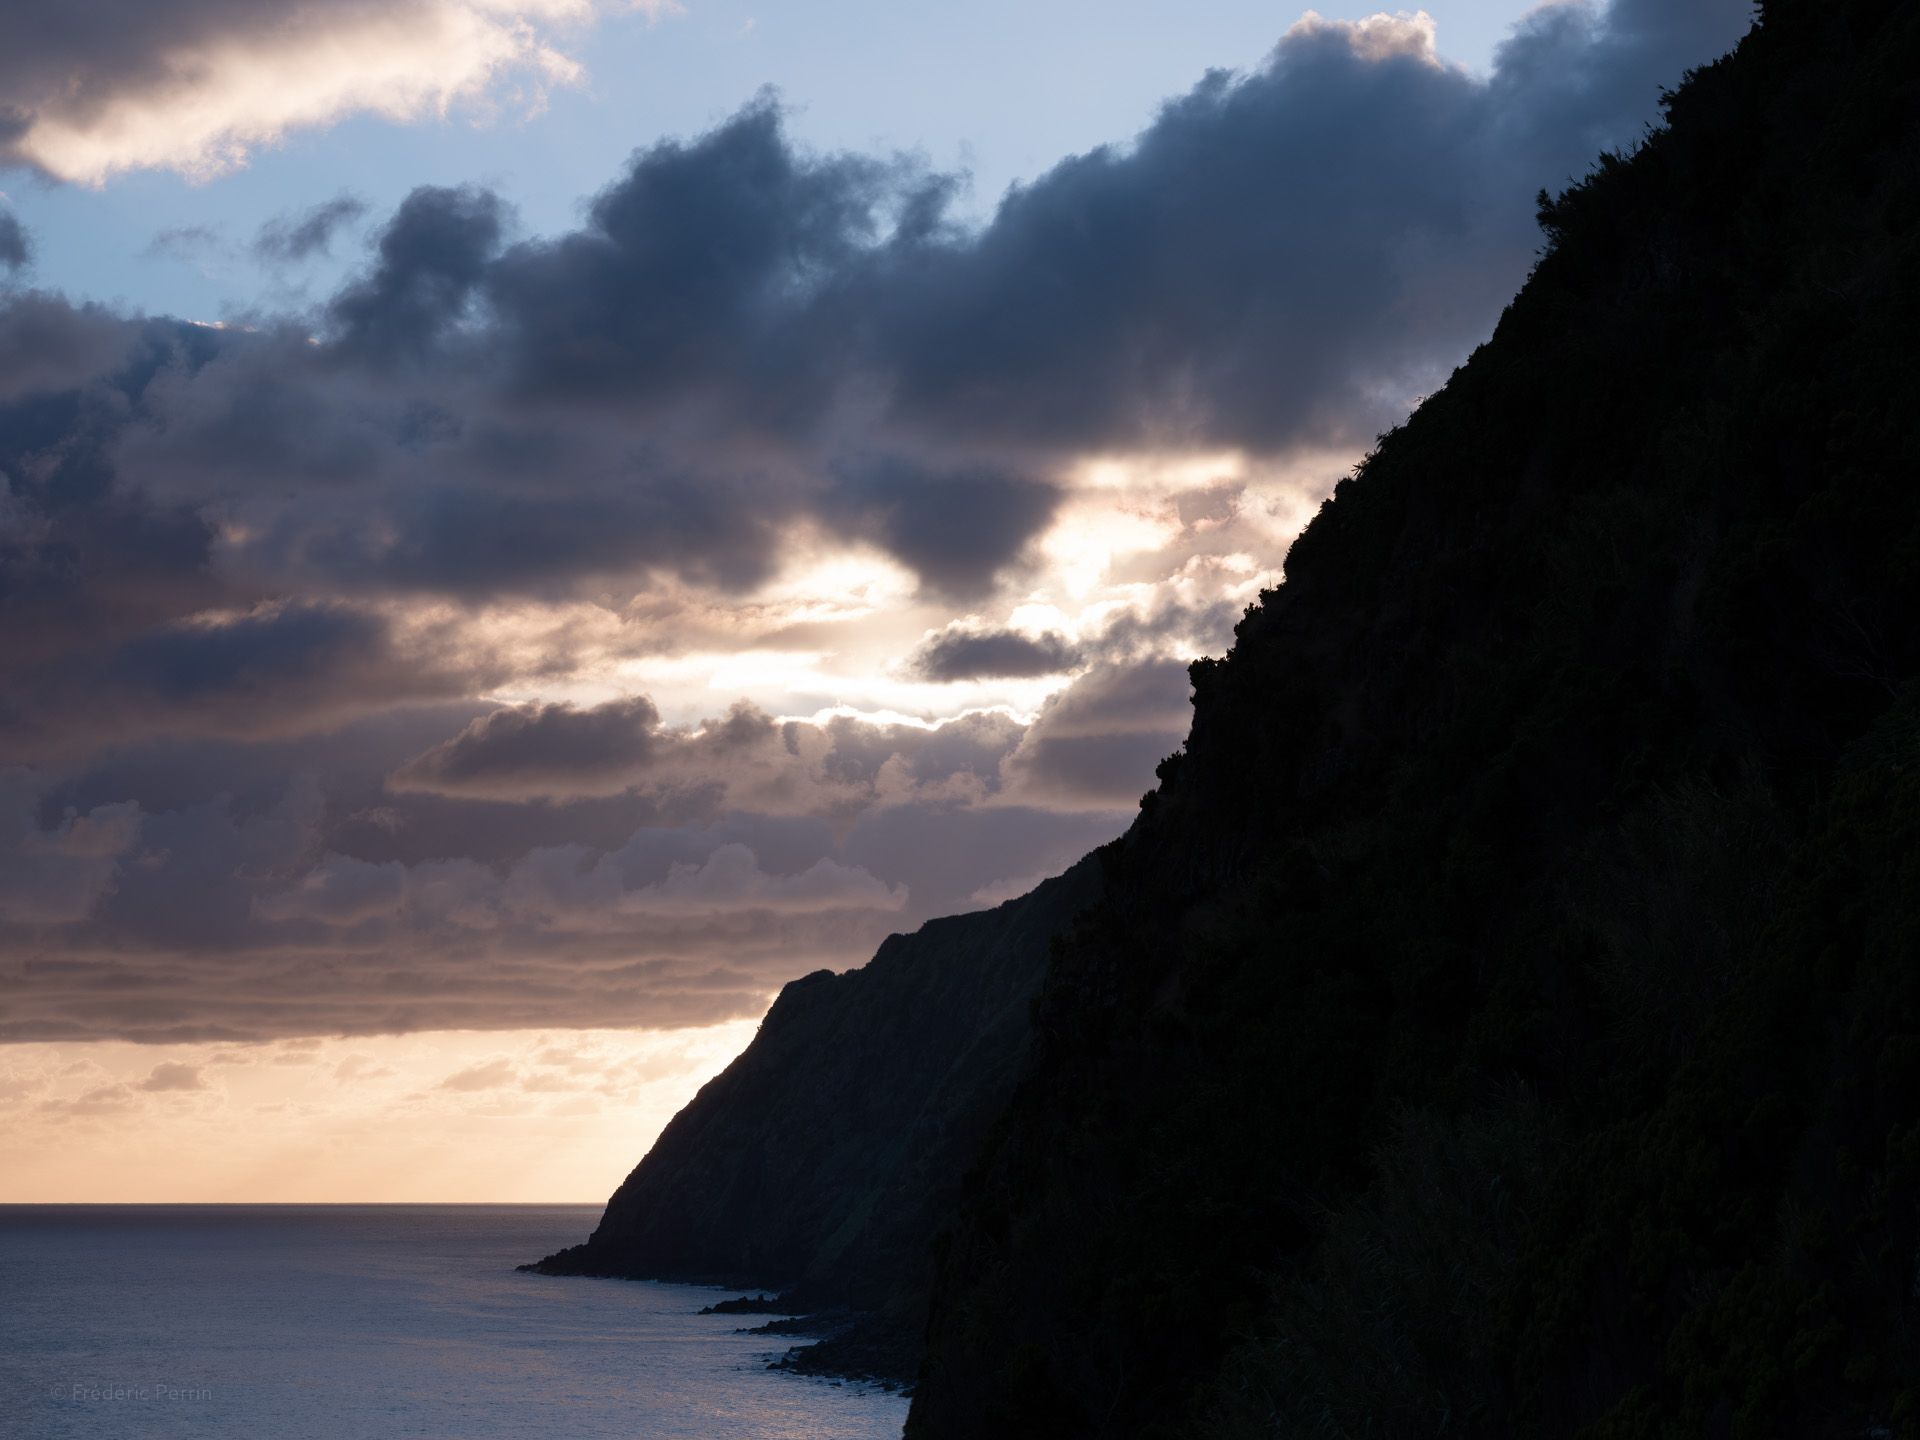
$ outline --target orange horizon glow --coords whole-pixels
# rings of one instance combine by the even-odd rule
[[[0,1204],[235,1203],[602,1204],[676,1112],[753,1038],[757,1020],[676,1031],[438,1031],[395,1036],[293,1039],[253,1045],[18,1044],[0,1048],[0,1095],[12,1101],[10,1124],[0,1140]]]

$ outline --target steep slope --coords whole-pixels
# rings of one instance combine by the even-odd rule
[[[1091,857],[1027,895],[984,912],[930,921],[914,934],[889,936],[866,967],[841,974],[819,971],[786,985],[749,1047],[678,1114],[612,1198],[590,1239],[528,1267],[546,1273],[639,1277],[787,1290],[799,1308],[847,1306],[884,1313],[891,1349],[861,1362],[910,1375],[916,1359],[932,1233],[956,1200],[959,1178],[1012,1090],[1028,1042],[1030,1001],[1046,965],[1051,937],[1099,896],[1098,858]]]
[[[1920,14],[1883,0],[1775,4],[1736,55],[1693,76],[1669,105],[1670,127],[1542,210],[1550,250],[1487,344],[1343,485],[1292,549],[1284,583],[1247,616],[1228,659],[1196,664],[1192,738],[1109,861],[1108,897],[1059,949],[1037,1003],[1033,1062],[946,1236],[910,1436],[1276,1435],[1913,1436],[1920,1425],[1920,374]]]

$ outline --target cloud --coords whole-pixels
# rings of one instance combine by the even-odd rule
[[[1235,628],[1253,596],[1216,597],[1204,592],[1190,598],[1180,593],[1183,586],[1174,585],[1171,594],[1155,595],[1146,605],[1119,609],[1109,614],[1086,648],[1111,663],[1121,664],[1140,659],[1185,658],[1200,654],[1218,654],[1230,646]]]
[[[17,0],[0,16],[0,94],[7,97],[7,124],[0,131],[0,161],[31,166],[58,179],[97,184],[124,170],[165,167],[201,180],[239,168],[254,148],[358,112],[401,122],[491,100],[536,109],[548,87],[576,82],[581,69],[554,44],[557,30],[593,18],[593,0],[312,0],[296,4],[286,0],[93,0],[81,9],[49,0]]]
[[[1629,143],[1651,112],[1658,87],[1744,29],[1747,7],[1738,0],[1681,6],[1542,7],[1485,81],[1439,60],[1425,15],[1338,23],[1310,15],[1287,33],[1264,65],[1242,76],[1219,71],[1167,106],[1131,147],[1091,150],[1009,194],[983,233],[889,247],[856,286],[897,420],[943,433],[1048,448],[1201,441],[1267,450],[1365,439],[1415,385],[1440,376],[1475,341],[1526,270],[1536,242],[1520,199],[1583,172],[1600,145]]]
[[[911,803],[936,807],[982,799],[998,788],[1000,762],[1018,742],[1023,726],[1002,712],[974,712],[936,724],[879,723],[837,714],[817,721],[777,721],[745,701],[691,727],[665,727],[651,699],[632,697],[583,708],[561,703],[504,708],[472,720],[461,732],[401,764],[388,781],[394,791],[513,801],[646,794],[664,812],[692,800],[699,809],[848,819],[870,808]]]
[[[927,638],[907,660],[910,671],[935,682],[977,679],[984,677],[1035,677],[1061,673],[1077,667],[1082,662],[1079,648],[1055,630],[1032,635],[1006,629],[952,626]]]
[[[413,759],[396,774],[396,784],[402,787],[515,798],[548,794],[584,794],[625,789],[664,748],[658,733],[659,710],[644,696],[583,709],[562,703],[499,710],[474,720],[460,734]],[[737,726],[754,723],[742,717],[729,722]]]
[[[18,292],[0,295],[0,402],[16,404],[26,397],[64,395],[75,397],[68,403],[77,410],[77,390],[122,360],[138,341],[138,329],[94,305],[77,306],[52,295]],[[42,420],[42,444],[70,439],[70,433],[45,430],[80,417],[64,415]],[[24,416],[10,415],[8,460],[19,463],[21,442],[16,430]],[[0,211],[0,225],[10,218]],[[22,240],[22,254],[31,256]]]
[[[0,830],[0,876],[20,876],[28,907],[0,902],[0,950],[20,965],[0,1005],[0,1038],[250,1041],[286,1035],[527,1025],[674,1027],[752,1015],[797,970],[859,963],[887,932],[966,906],[968,895],[998,876],[1053,868],[1113,833],[1115,810],[995,808],[996,767],[1022,733],[1006,716],[982,716],[930,730],[882,727],[839,716],[794,737],[809,766],[760,791],[817,814],[732,811],[714,804],[688,824],[636,800],[509,803],[390,793],[391,823],[372,827],[356,820],[365,796],[349,777],[365,764],[376,795],[381,763],[328,736],[272,741],[157,745],[151,759],[121,758],[59,789],[19,791],[20,826]],[[109,809],[87,803],[91,792],[135,796]]]
[[[86,1120],[120,1116],[136,1110],[138,1102],[133,1088],[123,1083],[91,1088],[75,1097],[43,1100],[38,1107],[41,1111],[62,1117]]]
[[[369,210],[365,201],[348,194],[343,194],[292,214],[277,217],[261,225],[251,245],[252,252],[256,257],[271,263],[288,264],[331,253],[332,242],[342,230],[361,220]]]
[[[1184,743],[1190,717],[1190,686],[1184,662],[1155,660],[1130,666],[1097,666],[1072,687],[1052,697],[1006,762],[1009,794],[1026,803],[1107,807],[1132,804],[1148,786],[1155,766]]]
[[[0,268],[10,272],[22,270],[32,263],[33,247],[30,235],[18,219],[10,210],[0,208]]]
[[[552,916],[574,911],[595,917],[644,915],[666,921],[727,922],[758,911],[789,915],[828,915],[846,912],[899,912],[906,905],[906,888],[886,885],[864,870],[824,858],[791,875],[768,874],[750,848],[736,842],[719,846],[700,864],[675,863],[659,883],[636,887],[625,885],[618,862],[600,862],[588,871],[573,867],[568,856],[542,857],[516,871],[509,887],[510,903]]]
[[[344,603],[275,601],[237,610],[218,608],[200,610],[90,651],[80,645],[45,659],[35,656],[15,669],[20,685],[14,705],[0,711],[0,734],[16,757],[61,754],[127,734],[151,736],[176,732],[257,737],[328,726],[352,715],[410,699],[444,698],[470,692],[476,677],[455,661],[402,643],[388,618]]]
[[[329,308],[336,347],[347,356],[378,367],[397,360],[421,358],[431,352],[444,332],[463,316],[501,242],[507,215],[499,197],[476,187],[423,187],[409,194],[379,237],[375,268],[336,296]]]
[[[304,875],[296,886],[256,898],[252,907],[254,915],[273,921],[310,921],[333,925],[350,925],[394,914],[404,901],[407,878],[405,868],[395,863],[371,863],[339,855],[330,855]]]
[[[334,1067],[334,1076],[337,1081],[368,1081],[391,1078],[398,1073],[393,1067],[381,1064],[367,1056],[357,1053],[344,1056]]]
[[[121,649],[113,659],[117,670],[143,693],[182,703],[218,702],[237,695],[251,702],[294,679],[304,684],[311,674],[315,693],[338,694],[341,673],[367,663],[382,647],[385,629],[376,618],[346,607],[301,603],[271,606],[241,614],[200,617],[141,636]]]
[[[855,465],[841,473],[842,487],[837,504],[850,530],[870,536],[938,592],[967,598],[988,591],[999,572],[1017,560],[1025,546],[1047,526],[1063,497],[1059,485],[997,468],[947,468],[894,457]]]
[[[519,1078],[510,1061],[502,1058],[469,1067],[448,1076],[439,1083],[438,1089],[460,1092],[472,1092],[501,1089],[516,1085]]]
[[[486,279],[509,383],[522,392],[570,400],[597,397],[654,407],[715,388],[736,393],[760,380],[763,411],[729,418],[776,432],[806,420],[805,404],[824,395],[805,386],[812,357],[802,352],[793,324],[811,300],[827,298],[871,252],[912,173],[901,165],[853,155],[812,156],[789,143],[778,103],[765,95],[708,133],[688,142],[665,140],[635,154],[623,175],[594,198],[582,229],[554,240],[527,242],[505,253]]]
[[[141,253],[144,258],[165,259],[184,262],[192,262],[218,250],[224,244],[221,235],[216,228],[204,225],[188,225],[166,229],[156,233]]]
[[[185,1064],[169,1062],[156,1065],[145,1080],[136,1087],[145,1092],[172,1092],[204,1090],[208,1088],[197,1067]]]
[[[0,923],[27,929],[78,922],[92,913],[114,884],[119,858],[128,852],[137,836],[138,807],[124,802],[96,807],[83,814],[69,810],[56,824],[44,828],[37,813],[38,785],[29,774],[17,770],[0,770],[0,886]]]

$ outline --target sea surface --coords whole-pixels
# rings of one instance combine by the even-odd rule
[[[757,1437],[827,1440],[899,1436],[907,1401],[885,1391],[770,1372],[765,1365],[790,1342],[734,1332],[760,1319],[696,1313],[723,1293],[694,1287],[526,1275],[512,1267],[584,1238],[598,1220],[597,1206],[0,1206],[0,1436],[33,1440],[175,1437],[188,1440],[378,1440],[393,1437],[711,1440]]]

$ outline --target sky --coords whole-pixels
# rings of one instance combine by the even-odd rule
[[[1325,493],[1488,333],[1538,252],[1533,200],[1644,133],[1664,87],[1738,40],[1745,0],[1437,4],[1419,13],[1152,4],[606,4],[586,0],[15,0],[0,21],[0,1200],[601,1200],[678,1106],[738,1052],[786,979],[861,963],[886,933],[1012,897],[1122,831],[1188,724],[1187,661],[1221,651]]]

